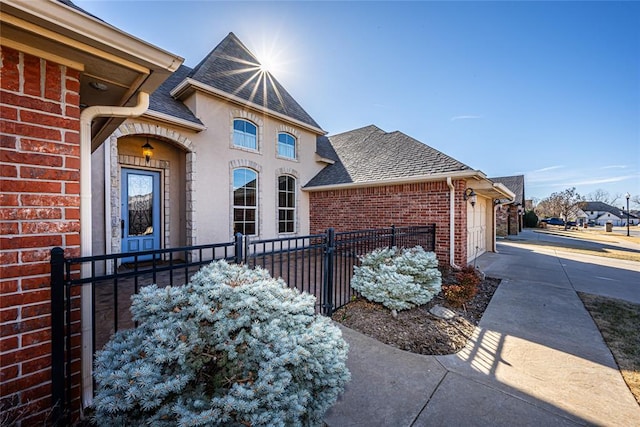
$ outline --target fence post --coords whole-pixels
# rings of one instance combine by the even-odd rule
[[[333,309],[333,296],[334,265],[335,243],[335,231],[332,227],[327,230],[327,235],[324,256],[324,276],[323,291],[324,301],[323,306],[325,315],[331,317]]]
[[[50,251],[51,278],[50,276],[51,296],[51,385],[52,407],[52,419],[56,426],[64,421],[62,419],[66,412],[64,392],[65,388],[65,364],[64,360],[65,338],[65,321],[64,317],[65,309],[64,293],[65,288],[64,279],[64,250],[59,247],[55,247]]]
[[[390,249],[396,246],[396,229],[395,225],[392,225],[391,228],[391,240]]]
[[[242,233],[237,232],[234,237],[235,241],[235,263],[239,265],[240,264],[242,264],[243,260],[243,237]]]

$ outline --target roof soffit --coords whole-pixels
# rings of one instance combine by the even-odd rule
[[[106,23],[86,13],[55,0],[26,2],[13,0],[3,0],[1,11],[2,44],[70,67],[81,71],[80,84],[80,103],[82,107],[95,105],[128,106],[135,104],[138,91],[152,92],[182,63],[183,59],[129,35]],[[97,118],[92,125],[92,138],[94,142],[104,140],[124,119]],[[91,82],[101,83],[107,86],[107,91],[99,91],[90,86]]]

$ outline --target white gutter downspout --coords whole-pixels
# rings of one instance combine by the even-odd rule
[[[447,177],[447,184],[450,190],[450,204],[449,208],[450,212],[450,228],[449,232],[450,250],[450,265],[455,269],[459,269],[460,267],[456,265],[454,260],[455,252],[455,189],[451,177]]]
[[[97,117],[135,117],[140,116],[149,108],[149,93],[139,92],[137,105],[132,107],[98,106],[91,106],[82,111],[80,118],[80,218],[81,257],[92,256],[92,220],[91,187],[92,176],[91,167],[91,127],[93,119]],[[81,287],[82,309],[81,315],[82,329],[81,385],[82,389],[81,393],[83,408],[87,407],[92,403],[93,393],[92,364],[93,359],[92,322],[92,289],[89,285]],[[91,266],[83,263],[81,269],[81,277],[88,277],[91,273]]]

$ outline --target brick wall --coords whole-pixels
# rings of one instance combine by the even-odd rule
[[[518,208],[514,206],[510,206],[512,207],[509,210],[508,216],[509,226],[509,234],[512,235],[518,235],[519,233],[519,221]]]
[[[79,255],[79,205],[80,150],[79,141],[79,72],[57,64],[2,46],[1,50],[0,91],[0,242],[0,311],[1,327],[0,350],[0,403],[13,407],[12,413],[3,412],[3,418],[22,420],[22,425],[41,425],[50,411],[51,344],[50,323],[50,249],[55,246],[63,246],[67,255]]]
[[[508,235],[508,221],[509,219],[508,206],[504,205],[500,205],[496,211],[496,236],[505,237]]]
[[[449,264],[449,202],[450,190],[445,181],[363,188],[310,192],[310,213],[311,233],[321,232],[330,227],[340,231],[396,226],[436,224],[436,254],[441,265]],[[456,245],[454,258],[457,265],[466,265],[466,239],[467,235],[466,204],[462,197],[465,186],[465,181],[453,181],[456,189],[455,216],[457,224],[455,232]]]
[[[505,237],[509,235],[518,235],[521,228],[522,217],[518,213],[518,207],[511,205],[501,205],[496,212],[496,236]]]

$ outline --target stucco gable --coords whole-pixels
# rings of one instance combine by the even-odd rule
[[[233,33],[229,33],[192,71],[188,77],[193,80],[276,113],[289,117],[317,129],[321,128],[316,122],[296,101],[275,78],[271,73],[261,71],[259,61]]]

